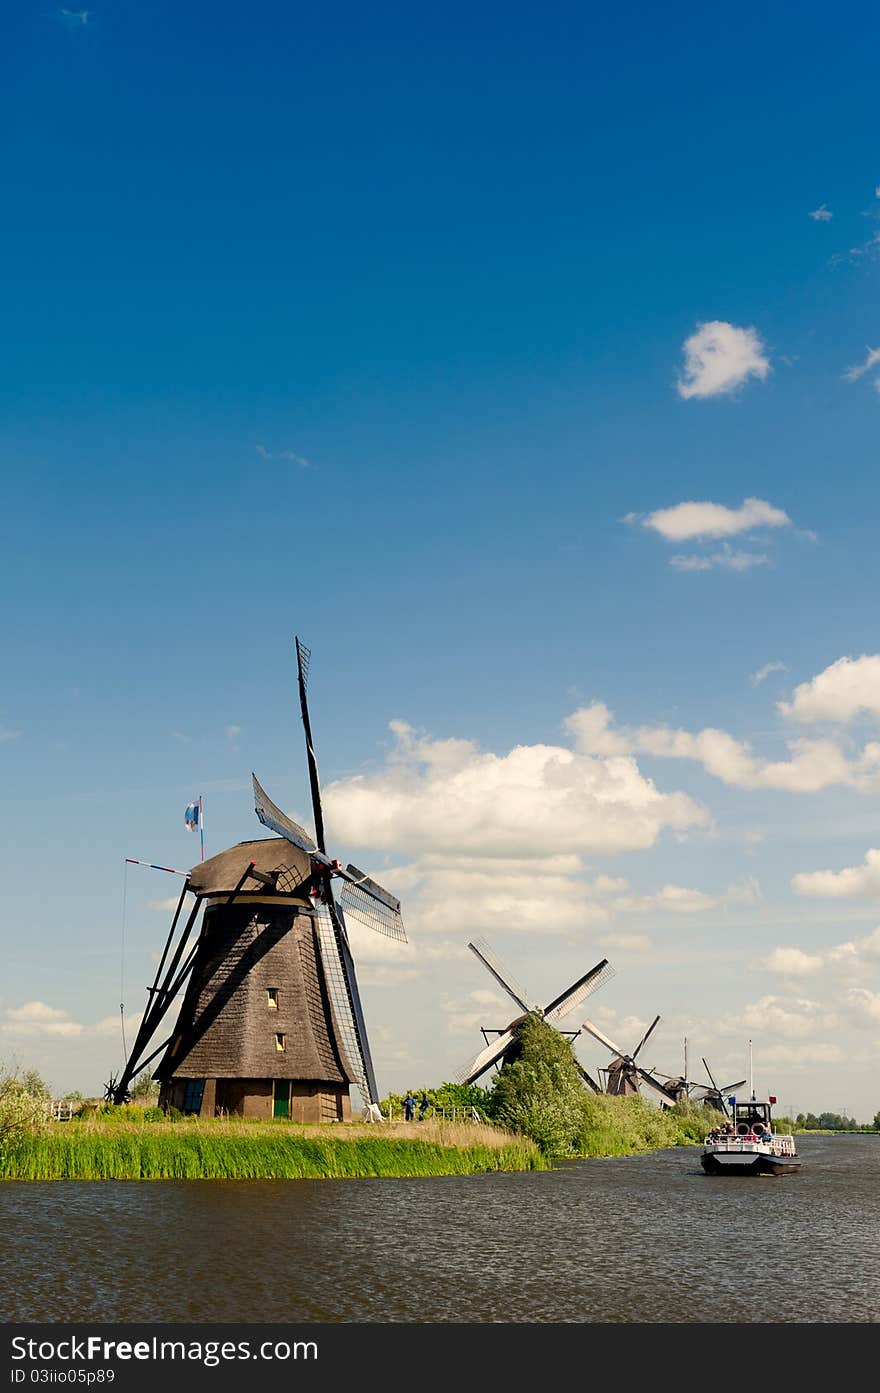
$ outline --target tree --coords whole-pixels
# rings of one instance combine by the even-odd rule
[[[562,1035],[531,1012],[517,1028],[518,1059],[514,1063],[504,1066],[498,1074],[488,1101],[489,1115],[499,1124],[529,1137],[548,1155],[561,1156],[575,1154],[584,1122],[584,1088],[571,1045]]]
[[[150,1068],[145,1068],[134,1080],[129,1090],[131,1099],[143,1103],[158,1101],[159,1093],[159,1084],[153,1080]]]
[[[873,1127],[875,1131],[880,1131],[880,1110],[874,1115],[873,1123]]]
[[[50,1094],[39,1075],[33,1069],[20,1076],[15,1068],[0,1067],[0,1152],[15,1146],[29,1133],[46,1125],[48,1121]]]
[[[24,1071],[19,1078],[19,1082],[24,1091],[32,1098],[45,1101],[51,1101],[52,1095],[51,1089],[36,1069],[32,1068]]]

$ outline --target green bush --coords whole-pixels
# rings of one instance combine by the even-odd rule
[[[429,1101],[425,1117],[437,1117],[455,1112],[468,1114],[471,1108],[475,1108],[482,1118],[486,1118],[489,1090],[473,1085],[445,1082],[434,1089],[424,1086],[411,1090],[417,1106],[417,1117],[423,1096]],[[379,1103],[383,1116],[393,1115],[397,1120],[402,1114],[405,1094],[390,1093]]]
[[[0,1069],[0,1154],[7,1153],[19,1147],[28,1136],[42,1130],[48,1125],[50,1096],[48,1090],[34,1070],[20,1076],[15,1069],[4,1068]]]
[[[488,1109],[491,1119],[500,1125],[530,1137],[547,1156],[568,1156],[576,1154],[583,1125],[585,1092],[571,1046],[566,1038],[534,1014],[529,1014],[517,1029],[518,1060],[501,1068],[488,1101]]]

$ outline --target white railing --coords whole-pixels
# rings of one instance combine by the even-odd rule
[[[723,1152],[753,1152],[762,1147],[768,1147],[773,1153],[783,1155],[795,1155],[796,1151],[793,1137],[789,1135],[764,1135],[759,1137],[753,1134],[735,1135],[726,1134],[716,1137],[707,1137],[704,1145]]]

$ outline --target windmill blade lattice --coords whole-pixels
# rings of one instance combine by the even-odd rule
[[[403,924],[399,902],[367,875],[349,863],[340,893],[340,901],[345,911],[373,930],[402,943],[408,942]]]
[[[626,1052],[622,1050],[592,1022],[588,1020],[584,1020],[581,1025],[590,1034],[601,1043],[605,1045],[611,1052],[621,1059],[626,1059]]]
[[[256,775],[252,773],[252,780],[256,814],[260,822],[270,830],[290,841],[309,854],[315,853],[317,849],[315,842],[304,829],[282,812],[267,795],[257,779]]]
[[[545,1021],[552,1024],[566,1016],[616,974],[610,964],[604,959],[563,994],[548,1005],[543,1014]]]
[[[368,1068],[354,1016],[349,990],[336,936],[336,929],[328,909],[323,905],[318,905],[317,920],[320,950],[329,995],[348,1063],[354,1074],[357,1086],[365,1102],[378,1102],[370,1096],[371,1092],[368,1082]]]
[[[458,1072],[456,1081],[465,1084],[472,1084],[480,1077],[495,1063],[501,1060],[506,1052],[511,1048],[515,1040],[515,1034],[513,1026],[519,1022],[513,1024],[492,1041],[466,1066]]]
[[[651,1075],[646,1071],[636,1065],[636,1071],[639,1077],[645,1085],[659,1097],[667,1106],[671,1106],[677,1101],[675,1095],[660,1084],[658,1080]]]
[[[518,982],[484,938],[479,938],[467,944],[469,948],[513,1000],[525,1011],[535,1011],[539,1009],[531,1001],[525,990]]]

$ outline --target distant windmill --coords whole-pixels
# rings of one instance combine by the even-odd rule
[[[663,1107],[672,1107],[676,1101],[676,1094],[636,1063],[638,1055],[661,1019],[658,1014],[631,1055],[626,1053],[589,1020],[582,1021],[583,1028],[610,1051],[614,1057],[610,1065],[599,1072],[604,1078],[605,1087],[602,1091],[615,1096],[633,1096],[639,1094],[643,1086],[656,1095]]]
[[[709,1106],[729,1117],[729,1107],[726,1099],[737,1090],[745,1085],[746,1080],[740,1080],[724,1086],[717,1085],[705,1057],[701,1060],[711,1083],[711,1088],[698,1084],[694,1086],[701,1091],[698,1100]]]
[[[486,942],[482,940],[467,945],[504,990],[521,1009],[521,1013],[500,1030],[483,1029],[486,1046],[459,1075],[459,1081],[468,1084],[476,1082],[493,1064],[501,1065],[514,1062],[519,1053],[517,1029],[531,1013],[554,1027],[613,975],[613,970],[605,958],[543,1008],[534,1004]],[[587,1086],[596,1094],[603,1090],[578,1063],[578,1068]],[[574,1038],[581,1032],[560,1032]]]

